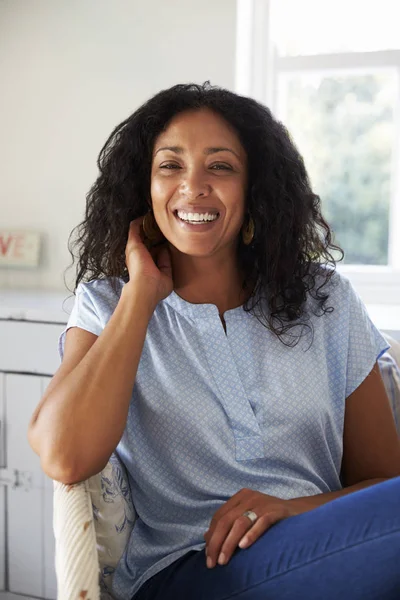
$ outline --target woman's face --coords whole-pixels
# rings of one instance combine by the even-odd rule
[[[247,176],[246,154],[233,128],[221,117],[209,109],[182,112],[172,120],[165,131],[159,135],[154,144],[151,175],[151,191],[152,207],[157,224],[168,241],[180,251],[193,256],[204,256],[211,255],[220,250],[236,246],[236,241],[244,219]],[[187,223],[189,218],[196,219],[197,223]],[[213,219],[208,222],[202,219]]]

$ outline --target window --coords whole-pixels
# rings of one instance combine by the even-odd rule
[[[400,39],[397,26],[400,10],[397,0],[364,1],[360,0],[336,0],[332,2],[317,0],[238,0],[236,90],[240,93],[251,96],[269,106],[276,117],[286,125],[305,161],[314,191],[321,197],[323,212],[334,231],[335,239],[345,250],[345,260],[337,267],[347,274],[365,301],[369,303],[400,303]]]

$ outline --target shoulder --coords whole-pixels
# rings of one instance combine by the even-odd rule
[[[75,291],[75,309],[78,315],[91,315],[95,316],[103,323],[107,322],[117,305],[121,295],[122,289],[126,282],[119,278],[103,278],[79,283]]]
[[[319,268],[315,280],[315,286],[310,303],[313,309],[315,327],[323,328],[327,342],[331,344],[343,346],[350,344],[360,350],[363,345],[370,348],[371,344],[379,355],[383,348],[387,348],[386,342],[371,320],[365,305],[347,277],[335,270],[331,269],[328,276]],[[316,290],[320,296],[326,296],[322,309],[316,306]]]
[[[325,309],[329,310],[333,309],[332,313],[341,314],[348,313],[350,306],[355,302],[361,305],[362,304],[350,281],[346,276],[329,266],[323,265],[314,265],[311,274],[313,285],[309,295],[309,303],[313,305],[317,302],[317,296],[320,298],[324,296],[326,297],[324,304]]]
[[[91,300],[94,304],[101,305],[102,303],[109,304],[119,300],[125,282],[119,278],[106,278],[102,279],[95,279],[85,282],[80,282],[76,288],[75,293],[77,298],[85,297]]]

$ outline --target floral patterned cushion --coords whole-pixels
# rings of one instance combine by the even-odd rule
[[[129,483],[125,468],[115,453],[114,453],[101,473],[89,479],[89,488],[92,504],[100,571],[100,578],[101,598],[105,600],[111,598],[110,593],[114,571],[124,551],[136,519],[136,514],[130,491]]]

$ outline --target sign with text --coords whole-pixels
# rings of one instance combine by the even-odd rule
[[[40,240],[40,234],[36,232],[9,230],[0,229],[0,267],[33,267],[37,266],[39,262]]]

